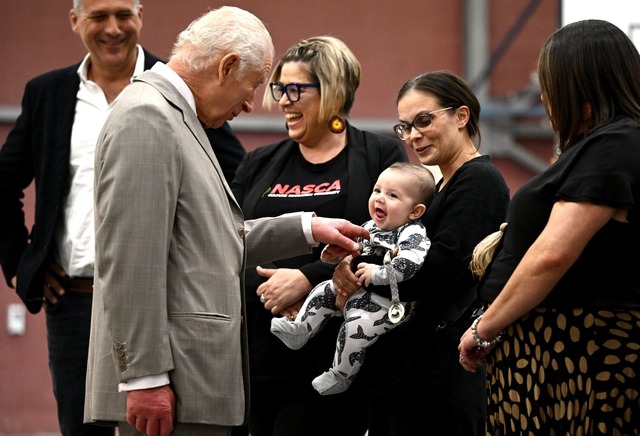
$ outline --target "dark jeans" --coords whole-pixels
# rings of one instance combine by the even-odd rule
[[[46,309],[46,319],[49,362],[54,394],[57,402],[58,416],[62,436],[113,436],[115,432],[112,428],[83,424],[83,415],[85,395],[85,381],[86,375],[90,329],[92,294],[69,292],[54,306]]]

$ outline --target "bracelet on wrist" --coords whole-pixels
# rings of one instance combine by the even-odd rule
[[[471,329],[472,337],[476,342],[477,348],[481,349],[488,348],[494,346],[500,342],[502,338],[502,333],[499,333],[497,336],[490,340],[482,340],[479,336],[477,331],[477,327],[479,322],[483,315],[479,315],[473,322],[470,329]]]

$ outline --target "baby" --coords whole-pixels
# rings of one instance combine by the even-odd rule
[[[419,164],[403,162],[393,164],[380,174],[369,199],[368,206],[371,219],[362,225],[370,232],[370,241],[362,241],[362,256],[374,256],[381,259],[388,253],[394,253],[387,255],[387,265],[360,262],[355,273],[363,286],[374,285],[391,285],[410,278],[421,268],[430,245],[425,228],[420,219],[435,194],[434,177],[427,168]],[[400,303],[362,289],[349,297],[345,306],[343,323],[340,329],[332,367],[312,381],[312,385],[322,395],[341,393],[347,389],[363,363],[366,348],[373,344],[382,334],[398,325],[405,310],[408,318],[411,314],[413,303]],[[283,341],[290,349],[299,349],[321,329],[331,317],[343,315],[341,310],[336,306],[336,295],[332,280],[325,280],[312,289],[294,320],[281,317],[272,319],[271,332]],[[339,263],[340,259],[326,259],[323,251],[322,261]]]

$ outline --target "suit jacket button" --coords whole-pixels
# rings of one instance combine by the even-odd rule
[[[240,228],[239,230],[238,228],[238,233],[241,238],[244,238],[245,234],[244,228]]]

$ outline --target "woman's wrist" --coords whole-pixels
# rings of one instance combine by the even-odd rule
[[[502,338],[502,331],[493,338],[489,340],[485,340],[480,337],[477,329],[480,321],[483,315],[479,315],[473,322],[471,326],[471,332],[472,336],[476,343],[477,348],[481,349],[488,348],[494,346],[500,342]]]

